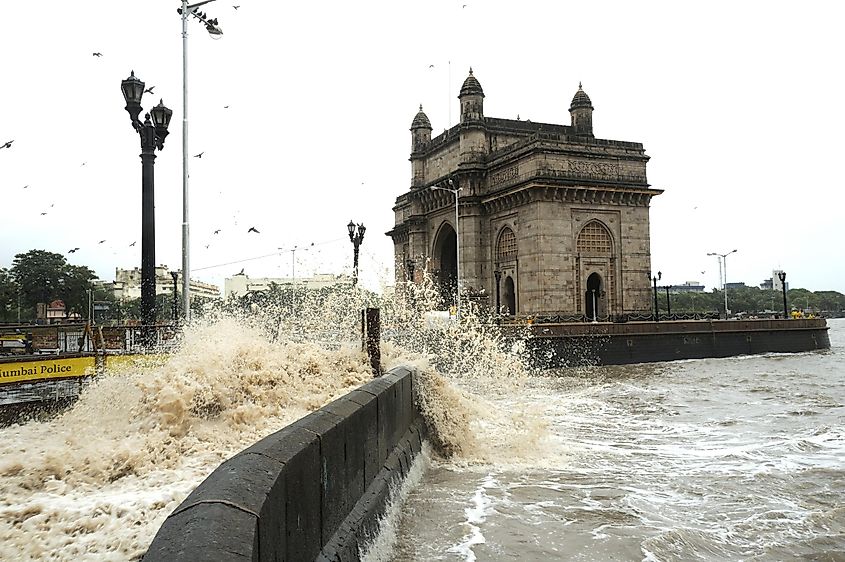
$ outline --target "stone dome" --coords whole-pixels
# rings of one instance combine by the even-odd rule
[[[583,91],[581,83],[579,83],[578,89],[573,98],[571,103],[570,110],[577,108],[586,108],[593,109],[591,101],[588,95]]]
[[[462,97],[466,95],[479,95],[484,96],[483,90],[478,80],[474,76],[471,67],[469,71],[469,76],[465,80],[460,91],[459,97]]]
[[[419,111],[414,118],[411,127],[412,131],[414,129],[424,128],[431,129],[432,127],[429,119],[423,111],[422,105],[420,105]]]

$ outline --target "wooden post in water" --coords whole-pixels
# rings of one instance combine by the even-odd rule
[[[382,374],[380,362],[380,310],[377,308],[368,308],[362,311],[362,350],[366,350],[372,369],[374,377]]]

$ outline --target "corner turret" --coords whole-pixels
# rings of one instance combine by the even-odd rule
[[[423,111],[422,105],[420,105],[419,111],[413,119],[410,130],[412,133],[412,152],[417,152],[423,149],[426,144],[430,142],[431,138],[432,128],[430,121],[427,116]]]
[[[462,86],[458,97],[460,101],[461,111],[460,123],[475,120],[482,120],[484,116],[483,113],[483,99],[485,96],[482,88],[478,80],[474,76],[471,67],[468,76]]]
[[[594,108],[588,95],[583,90],[580,81],[579,86],[577,91],[574,96],[569,109],[571,116],[571,125],[577,136],[593,138],[592,113]]]

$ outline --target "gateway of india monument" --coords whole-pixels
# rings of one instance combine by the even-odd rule
[[[462,294],[483,298],[506,314],[580,316],[603,319],[651,313],[649,206],[651,198],[663,192],[649,187],[646,172],[647,156],[641,143],[595,138],[592,122],[593,104],[580,85],[569,106],[570,126],[484,116],[484,91],[471,69],[460,90],[460,123],[432,139],[432,126],[421,106],[411,125],[411,189],[396,199],[394,228],[386,234],[394,241],[398,281],[411,280],[419,282],[426,271],[439,283],[445,302],[454,301],[455,283],[459,277]],[[455,190],[460,224],[456,225]]]

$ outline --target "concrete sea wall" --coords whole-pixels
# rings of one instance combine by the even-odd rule
[[[531,337],[526,343],[536,364],[544,368],[555,368],[579,365],[602,365],[625,364],[717,357],[725,357],[775,352],[803,352],[830,348],[828,329],[825,319],[807,319],[791,320],[760,319],[756,320],[711,320],[611,323],[539,324],[531,326]]]
[[[425,437],[424,424],[415,405],[413,393],[414,374],[410,369],[399,367],[258,442],[223,463],[165,520],[144,557],[144,562],[175,561],[347,561],[359,559],[359,547],[374,536],[388,499],[390,486],[405,477]]]

